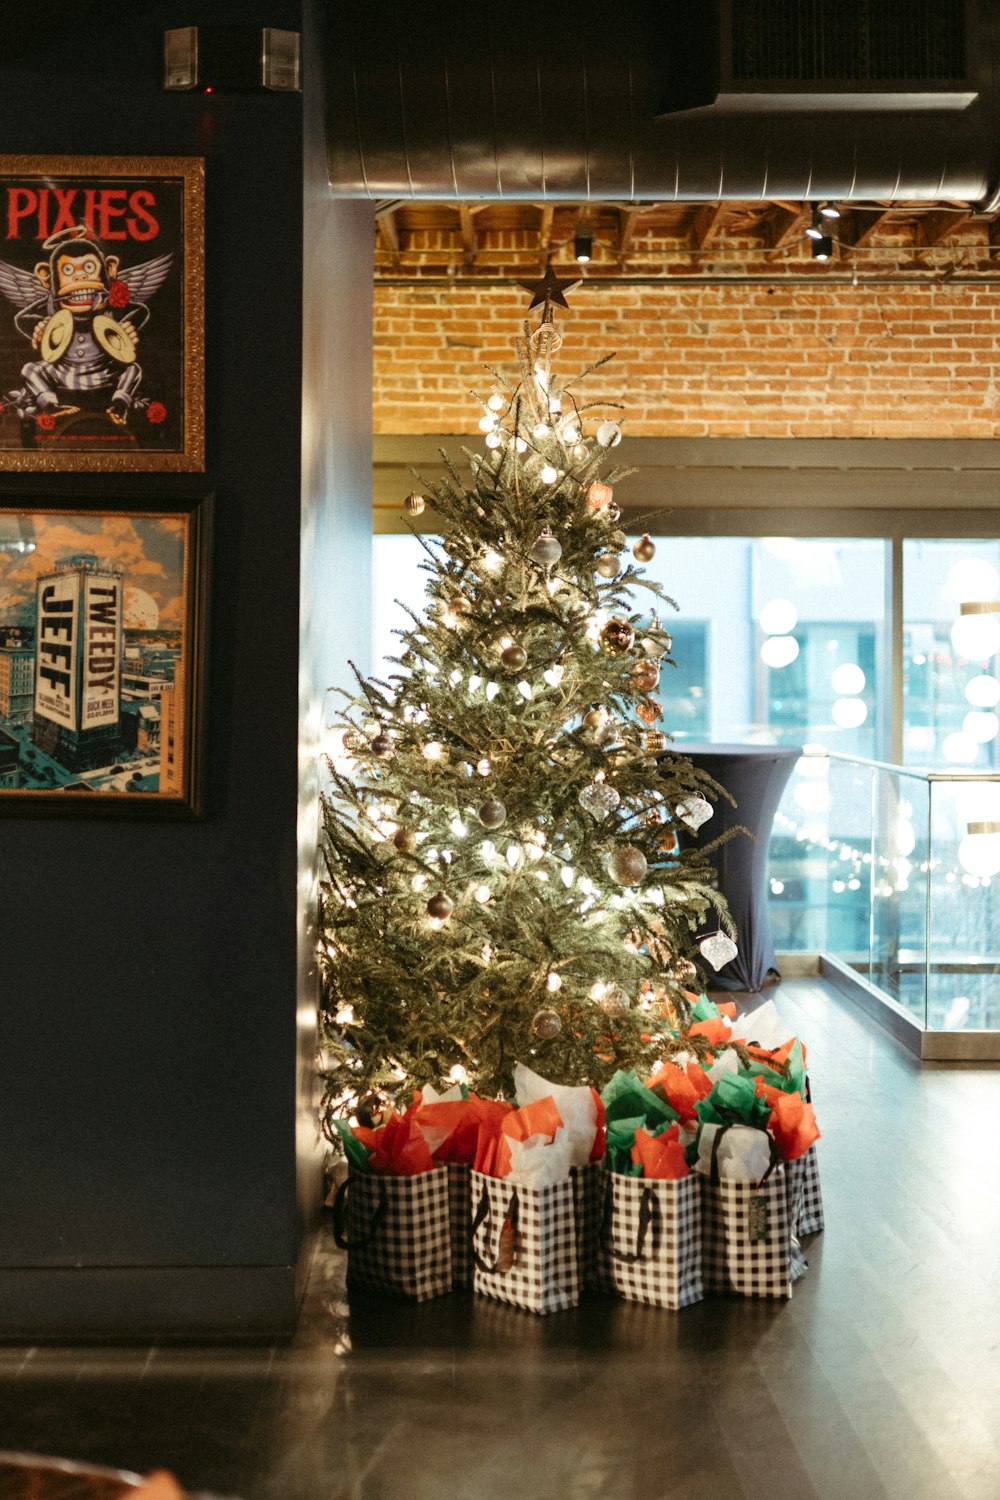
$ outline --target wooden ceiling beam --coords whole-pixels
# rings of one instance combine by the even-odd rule
[[[691,225],[691,236],[694,243],[694,248],[701,249],[709,248],[715,239],[720,236],[734,208],[734,204],[728,201],[723,201],[718,203],[708,204],[699,209],[695,215]]]
[[[478,247],[478,240],[473,213],[468,204],[459,204],[458,209],[463,252],[462,260],[464,265],[469,266],[474,264]]]
[[[649,212],[645,209],[618,209],[618,244],[617,248],[619,260],[624,260],[630,252],[639,219]]]
[[[772,250],[782,249],[791,243],[804,237],[806,229],[811,221],[811,204],[790,205],[784,204],[776,205],[761,220],[761,231],[766,245]]]
[[[863,248],[870,245],[873,237],[893,219],[893,210],[887,210],[873,215],[853,212],[843,212],[839,220],[832,221],[832,228],[828,230],[845,248]]]
[[[947,210],[927,212],[919,217],[918,235],[927,247],[937,246],[950,234],[963,227],[971,221],[973,216],[969,209],[963,210]]]

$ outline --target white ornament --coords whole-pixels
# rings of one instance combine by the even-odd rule
[[[615,789],[602,782],[596,782],[584,787],[578,795],[578,803],[599,823],[619,806],[620,796]]]
[[[698,795],[686,799],[676,807],[676,816],[687,826],[693,830],[697,830],[713,816],[713,806],[703,797]]]
[[[698,946],[702,955],[712,966],[717,971],[736,957],[738,950],[737,945],[724,933],[719,931],[700,940]]]
[[[596,432],[596,438],[599,444],[604,447],[615,447],[621,440],[621,430],[619,424],[611,420],[600,423]]]

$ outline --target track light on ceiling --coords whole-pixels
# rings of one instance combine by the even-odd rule
[[[814,241],[820,240],[824,237],[825,231],[820,219],[820,209],[818,204],[813,204],[812,209],[812,218],[811,223],[805,232],[808,237]]]
[[[840,210],[832,203],[819,204],[819,212],[824,218],[831,219],[838,219],[841,217]]]
[[[592,259],[593,237],[589,230],[583,226],[578,226],[574,236],[574,257],[581,264],[588,263]]]
[[[821,234],[820,237],[811,237],[811,251],[813,259],[825,261],[831,257],[833,249],[833,241],[831,236]]]

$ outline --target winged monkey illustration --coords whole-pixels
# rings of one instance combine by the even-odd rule
[[[115,425],[124,427],[135,404],[143,375],[136,354],[140,331],[149,319],[148,301],[166,280],[173,258],[169,253],[123,270],[116,255],[106,255],[84,224],[78,224],[46,238],[41,248],[50,255],[30,272],[0,260],[0,292],[18,309],[13,322],[39,356],[21,367],[22,386],[6,394],[4,401],[24,418],[46,414],[54,418],[68,416],[81,409],[71,400],[76,393],[96,391],[110,395],[106,414]]]

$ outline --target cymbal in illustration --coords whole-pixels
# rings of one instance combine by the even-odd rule
[[[43,359],[50,363],[58,360],[69,346],[73,331],[73,315],[66,307],[53,314],[47,323],[40,342],[40,351]]]
[[[103,314],[97,314],[93,320],[93,333],[102,349],[119,363],[130,364],[136,360],[136,350],[134,345],[117,321]]]

